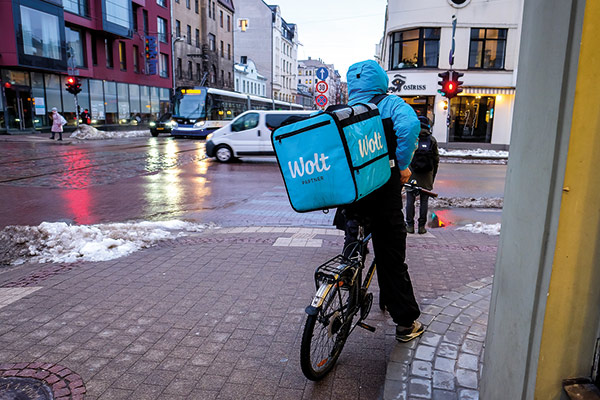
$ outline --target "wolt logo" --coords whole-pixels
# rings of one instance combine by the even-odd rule
[[[360,140],[359,141],[359,148],[360,154],[363,158],[367,155],[375,152],[382,149],[383,147],[381,139],[381,134],[377,132],[373,132],[373,136],[371,139],[367,136]]]
[[[310,160],[304,161],[303,157],[299,157],[299,161],[294,161],[293,166],[291,161],[288,161],[289,170],[292,178],[296,178],[296,176],[312,175],[315,171],[320,172],[329,170],[331,167],[327,165],[326,161],[329,157],[325,156],[325,154],[321,152],[320,157],[316,152],[314,155],[314,161]]]

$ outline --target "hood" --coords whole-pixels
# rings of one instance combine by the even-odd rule
[[[349,103],[363,102],[371,98],[376,95],[386,93],[388,88],[389,80],[387,75],[383,68],[374,60],[368,60],[352,64],[347,73],[347,77],[349,96]]]
[[[429,129],[421,128],[421,131],[419,133],[419,137],[424,137],[432,134],[430,130]]]

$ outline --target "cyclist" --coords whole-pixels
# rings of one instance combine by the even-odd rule
[[[350,105],[358,103],[378,102],[378,106],[384,125],[384,131],[390,157],[391,177],[386,184],[355,204],[345,208],[348,214],[356,213],[369,219],[375,255],[377,262],[377,272],[381,299],[396,325],[396,339],[402,342],[410,341],[423,333],[424,329],[422,325],[417,319],[421,313],[415,298],[405,258],[407,233],[403,211],[401,191],[403,184],[407,182],[411,174],[409,167],[413,154],[417,146],[420,123],[413,109],[398,96],[385,96],[388,88],[388,78],[386,73],[373,59],[350,65],[347,76]]]

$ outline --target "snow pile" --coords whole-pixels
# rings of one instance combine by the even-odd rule
[[[432,208],[503,208],[503,198],[500,197],[496,198],[484,198],[480,197],[476,198],[464,197],[439,197],[437,198],[429,198],[429,207]]]
[[[462,227],[457,228],[457,230],[466,231],[476,233],[483,233],[489,235],[499,235],[501,228],[501,223],[491,224],[486,224],[481,222],[477,222],[474,224],[468,224]]]
[[[70,137],[72,138],[89,140],[108,139],[120,138],[137,137],[150,136],[150,131],[146,129],[147,130],[119,131],[102,131],[95,128],[89,125],[81,124],[78,129],[73,132]]]
[[[446,150],[440,147],[439,152],[439,156],[458,157],[472,157],[495,158],[508,158],[509,152],[507,151],[484,150],[479,148],[475,150]]]
[[[99,261],[110,260],[124,256],[143,248],[147,248],[161,240],[172,239],[187,235],[187,232],[199,232],[212,227],[208,225],[191,223],[178,220],[173,221],[126,223],[117,223],[90,225],[69,225],[63,222],[44,222],[37,226],[9,226],[0,231],[0,264],[10,264],[17,265],[28,261],[41,263],[52,262]]]

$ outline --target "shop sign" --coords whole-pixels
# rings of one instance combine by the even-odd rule
[[[35,113],[35,115],[44,115],[46,114],[45,101],[44,97],[34,97]]]
[[[406,84],[406,77],[400,74],[395,74],[391,82],[391,86],[387,89],[389,93],[399,93],[403,91],[426,91],[428,85],[422,84]]]

